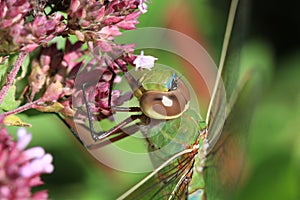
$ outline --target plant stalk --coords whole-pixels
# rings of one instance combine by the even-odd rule
[[[28,53],[22,52],[20,52],[20,53],[13,67],[13,68],[8,77],[8,79],[6,83],[3,87],[0,92],[0,105],[1,105],[7,93],[15,78],[21,66],[23,61],[27,54]]]

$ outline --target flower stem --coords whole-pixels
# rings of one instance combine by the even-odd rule
[[[26,110],[33,108],[35,104],[42,102],[42,100],[40,99],[37,100],[32,102],[30,102],[14,110],[2,113],[1,115],[5,117],[13,114],[17,114]]]
[[[1,105],[3,101],[5,96],[6,96],[7,92],[9,88],[13,82],[20,68],[23,61],[27,54],[28,53],[22,52],[21,52],[18,57],[13,67],[13,68],[8,77],[8,81],[7,82],[3,87],[0,92],[0,103]]]

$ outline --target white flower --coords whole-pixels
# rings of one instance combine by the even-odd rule
[[[147,12],[147,7],[148,9],[147,3],[146,5],[145,0],[140,0],[138,8],[139,8],[139,9],[143,14]]]
[[[151,70],[151,69],[154,65],[155,60],[159,60],[158,59],[152,56],[146,56],[144,55],[144,51],[141,51],[141,54],[137,56],[135,60],[134,59],[133,63],[135,66],[135,70],[138,70],[139,68]]]

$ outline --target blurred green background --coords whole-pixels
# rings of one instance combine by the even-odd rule
[[[265,89],[260,97],[251,122],[248,139],[248,151],[246,167],[242,176],[244,184],[236,199],[300,199],[300,86],[299,82],[300,70],[300,48],[299,44],[300,24],[299,15],[294,14],[296,6],[286,4],[282,5],[275,1],[249,1],[244,12],[246,17],[243,44],[259,45],[263,49],[259,59],[265,59],[270,68],[266,76]],[[61,121],[54,115],[29,111],[21,115],[23,120],[32,124],[33,128],[27,129],[34,134],[31,146],[41,146],[54,156],[55,172],[50,175],[44,175],[43,179],[46,183],[42,188],[49,189],[50,199],[114,199],[146,175],[144,174],[131,174],[115,171],[103,165],[96,160],[80,145]],[[174,0],[166,0],[162,1],[154,0],[147,13],[141,16],[139,27],[152,26],[168,27],[181,31],[199,41],[208,51],[217,64],[220,54],[229,2],[225,1],[192,0],[188,1]],[[160,60],[167,59],[163,55],[156,55]],[[15,132],[16,128],[11,127],[11,132]]]

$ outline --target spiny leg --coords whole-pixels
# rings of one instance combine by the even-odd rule
[[[85,91],[86,91],[85,87],[86,83],[85,82],[82,86],[82,88],[83,96],[87,112],[88,121],[90,130],[91,137],[92,137],[94,141],[98,141],[103,139],[114,133],[117,130],[123,127],[133,121],[144,116],[141,114],[137,115],[133,115],[129,117],[122,122],[117,125],[108,131],[104,132],[101,132],[96,134],[94,129],[93,126],[93,122],[92,115],[90,109],[90,105],[89,105]],[[136,107],[127,107],[129,108],[123,107],[116,107],[112,109],[116,110],[114,111],[127,112],[137,112],[141,111],[140,108]]]
[[[141,109],[138,107],[112,107],[111,110],[113,112],[141,112]]]
[[[140,119],[142,115],[131,115],[131,116],[127,118],[109,130],[105,132],[101,132],[93,135],[93,138],[95,142],[100,141],[101,141],[114,134],[118,133],[121,129],[122,128],[128,124],[136,120],[136,119]]]
[[[139,126],[136,124],[134,124],[127,127],[125,127],[121,129],[117,132],[114,134],[119,134],[114,137],[112,137],[99,143],[94,144],[86,145],[86,149],[87,148],[91,150],[100,148],[112,143],[118,141],[127,137],[135,133],[139,130]]]
[[[115,63],[118,67],[118,68],[122,70],[124,74],[124,76],[131,88],[133,92],[142,87],[138,80],[135,79],[127,70],[121,63],[116,60]],[[107,64],[107,69],[111,72],[112,76],[111,80],[110,81],[109,89],[108,104],[109,108],[112,108],[111,104],[112,94],[113,86],[116,75],[116,74],[110,65],[108,61]]]
[[[112,135],[120,132],[121,128],[134,121],[137,119],[142,118],[143,114],[137,115],[133,115],[129,117],[114,127],[109,130],[105,132],[102,132],[96,133],[93,126],[93,120],[91,112],[90,105],[89,105],[86,93],[86,83],[82,83],[82,88],[83,96],[86,108],[88,120],[88,124],[90,131],[91,136],[94,141],[97,142],[105,140],[107,138]],[[139,107],[113,107],[111,106],[112,94],[113,85],[116,75],[116,74],[109,64],[107,64],[107,69],[112,73],[112,77],[110,81],[109,90],[108,103],[109,109],[113,112],[139,112],[141,111]],[[117,63],[116,63],[119,67],[124,73],[124,77],[125,77],[130,86],[133,91],[141,87],[140,83],[129,73]],[[78,137],[78,133],[77,135],[73,133],[76,137],[77,139]],[[91,148],[93,147],[88,147]]]
[[[96,134],[95,133],[93,126],[92,114],[91,113],[90,108],[86,95],[85,91],[86,91],[85,89],[86,83],[83,83],[82,85],[82,89],[84,101],[85,102],[86,110],[88,118],[88,122],[90,130],[91,137],[94,139]]]
[[[125,112],[126,110],[126,108],[125,107],[121,107],[115,108],[117,107],[112,107],[112,93],[113,89],[114,81],[116,77],[116,74],[109,64],[107,64],[107,69],[111,72],[112,76],[110,80],[109,87],[108,102],[108,106],[112,111],[116,111]],[[137,80],[126,70],[117,62],[116,63],[118,66],[123,72],[125,77],[133,92],[138,89],[142,89],[142,87],[138,80]],[[137,107],[131,107],[130,111],[129,112],[133,109],[135,111],[139,111],[141,110]]]
[[[68,122],[68,121],[67,119],[62,117],[60,114],[56,113],[55,113],[59,118],[68,128],[76,139],[84,146],[86,146],[82,140],[81,139],[79,135],[74,129],[71,125],[70,123],[74,122],[73,121],[72,119],[72,122]]]
[[[108,138],[99,143],[95,144],[90,144],[88,145],[83,142],[80,137],[76,130],[77,128],[72,119],[67,119],[62,117],[61,115],[57,114],[57,115],[63,122],[68,128],[78,141],[86,148],[91,149],[89,150],[100,148],[107,145],[117,141],[121,139],[125,138],[135,133],[139,130],[139,126],[141,123],[141,122],[119,129],[120,130],[110,135],[116,134],[116,136]],[[83,125],[78,125],[83,129],[79,131],[83,131],[90,132],[90,128],[82,124]]]
[[[111,107],[112,91],[115,78],[116,78],[116,74],[112,68],[111,68],[108,64],[107,69],[111,72],[112,76],[110,80],[109,87],[108,103],[108,107],[111,108]]]
[[[119,69],[121,69],[123,71],[124,75],[124,77],[125,77],[133,92],[142,87],[141,83],[126,70],[124,69],[127,69],[121,66],[123,65],[119,63],[117,59],[115,63],[118,65]]]

